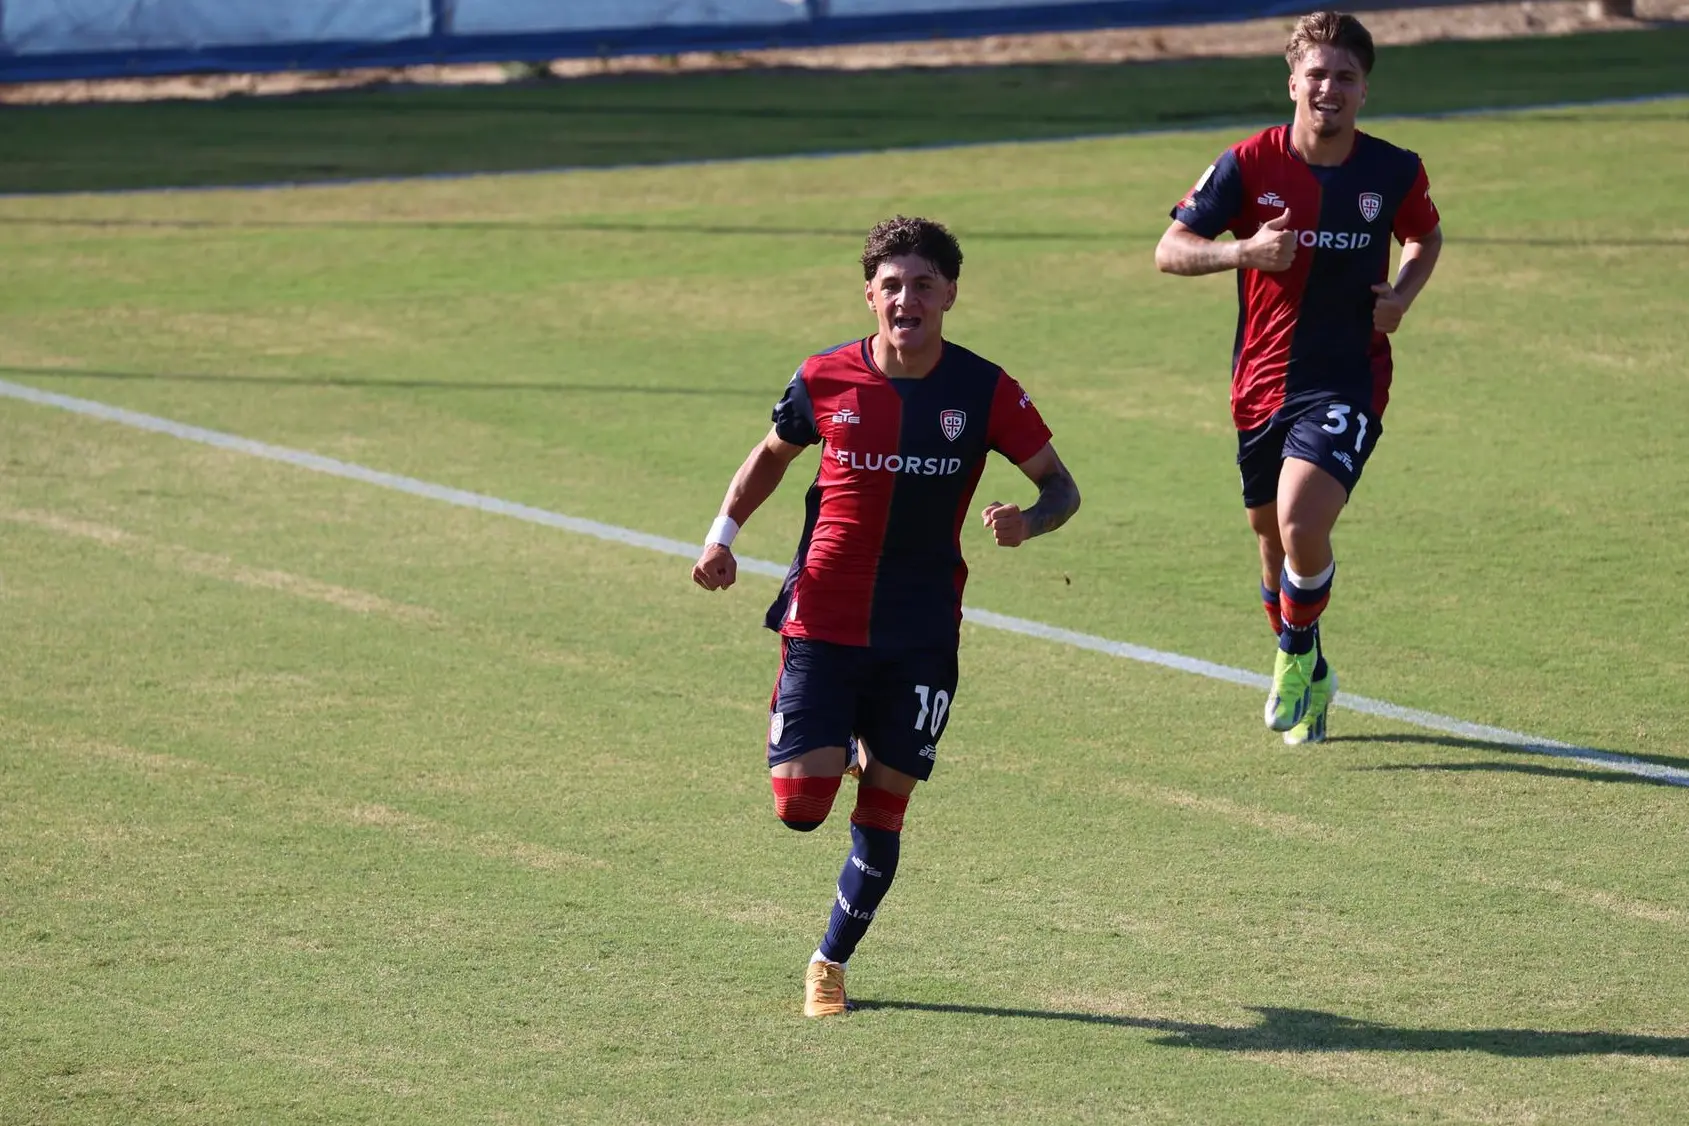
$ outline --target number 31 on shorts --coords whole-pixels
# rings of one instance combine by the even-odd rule
[[[1352,412],[1357,425],[1357,432],[1354,446],[1355,452],[1360,452],[1364,443],[1369,421],[1367,415],[1362,412],[1354,412],[1350,405],[1341,403],[1331,404],[1327,414],[1328,422],[1320,428],[1331,435],[1343,435],[1348,428],[1349,418]]]

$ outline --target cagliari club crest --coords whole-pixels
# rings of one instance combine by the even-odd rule
[[[939,418],[942,431],[948,440],[954,441],[964,429],[966,418],[965,412],[959,410],[949,409],[941,412]]]
[[[1371,222],[1377,218],[1382,209],[1382,197],[1378,193],[1370,192],[1360,193],[1359,200],[1359,208],[1365,220]]]

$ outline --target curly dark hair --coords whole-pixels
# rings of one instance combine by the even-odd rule
[[[901,255],[914,254],[926,259],[949,281],[954,282],[959,278],[963,257],[958,241],[942,224],[923,218],[911,218],[899,215],[876,224],[868,234],[861,259],[865,280],[871,281],[884,261]]]
[[[1300,18],[1294,28],[1286,47],[1286,59],[1293,71],[1303,55],[1310,47],[1327,44],[1350,53],[1360,66],[1363,74],[1369,74],[1375,62],[1375,50],[1372,36],[1356,17],[1350,14],[1326,10],[1311,13]]]

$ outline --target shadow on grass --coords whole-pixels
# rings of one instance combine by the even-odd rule
[[[1582,1055],[1619,1055],[1665,1057],[1689,1057],[1689,1038],[1596,1031],[1558,1031],[1504,1028],[1462,1030],[1410,1028],[1365,1021],[1321,1011],[1270,1007],[1250,1007],[1262,1018],[1256,1025],[1234,1026],[1055,1010],[1000,1008],[984,1006],[866,999],[853,1002],[862,1011],[897,1010],[971,1016],[1067,1021],[1165,1032],[1154,1044],[1221,1051],[1336,1052],[1379,1051],[1422,1052],[1478,1052],[1507,1057],[1540,1058]]]
[[[858,152],[945,144],[1007,142],[1273,122],[1288,116],[1283,59],[1267,57],[1110,64],[1085,63],[871,71],[761,70],[604,78],[494,87],[391,87],[274,98],[231,98],[218,101],[0,107],[0,192],[33,193],[294,183]],[[1685,92],[1681,60],[1689,51],[1689,26],[1579,36],[1431,43],[1387,48],[1372,87],[1369,113],[1422,115]],[[1661,117],[1633,106],[1596,109],[1605,121]],[[1578,113],[1554,112],[1519,119],[1546,123],[1587,120]],[[1004,157],[1003,176],[1013,175],[1013,157]]]
[[[741,397],[772,401],[767,389],[617,384],[549,383],[545,382],[407,379],[365,379],[335,376],[310,377],[193,373],[125,372],[67,368],[0,366],[0,376],[17,376],[35,379],[87,379],[132,382],[164,382],[270,386],[327,387],[372,390],[394,389],[493,392],[518,392]]]
[[[862,227],[807,227],[737,224],[695,224],[660,222],[581,220],[304,220],[268,219],[244,220],[148,219],[57,216],[12,216],[0,216],[0,226],[85,229],[196,230],[248,230],[309,229],[373,231],[388,229],[406,230],[622,233],[668,236],[678,234],[733,237],[747,236],[837,238],[859,243],[866,232]],[[1130,232],[982,230],[958,227],[958,232],[970,241],[1074,242],[1083,244],[1144,242],[1159,239],[1162,228]],[[1658,246],[1662,240],[1637,240],[1638,245]]]
[[[1655,121],[1689,122],[1689,112],[1675,113],[1644,112],[1638,109],[1619,106],[1593,106],[1586,109],[1538,110],[1523,114],[1510,114],[1510,119],[1523,124],[1546,124],[1550,125],[1608,123],[1622,124]],[[1443,115],[1448,118],[1482,116],[1482,110]],[[1424,115],[1435,119],[1439,115]]]
[[[1450,234],[1449,241],[1456,244],[1487,245],[1538,248],[1568,248],[1597,250],[1610,248],[1689,247],[1689,238],[1668,236],[1657,239],[1596,237],[1587,238],[1513,236],[1469,236],[1461,234]]]
[[[1354,768],[1358,771],[1389,772],[1431,772],[1515,774],[1598,783],[1612,783],[1683,787],[1684,783],[1659,778],[1616,771],[1590,770],[1517,763],[1468,762],[1433,764],[1428,763],[1394,764]]]
[[[1327,744],[1362,743],[1412,744],[1484,751],[1497,754],[1544,755],[1559,758],[1567,757],[1565,748],[1542,745],[1517,745],[1444,735],[1404,732],[1398,733],[1344,735],[1328,737]],[[1594,754],[1680,770],[1689,770],[1689,759],[1662,755],[1590,747],[1580,749]],[[1607,772],[1595,772],[1604,780],[1610,780]],[[1434,768],[1437,764],[1425,764]]]
[[[488,231],[637,234],[661,237],[679,234],[726,237],[833,238],[857,242],[865,233],[859,228],[703,223],[643,222],[632,220],[465,220],[173,219],[0,215],[0,226],[35,228],[189,231],[339,230],[368,232],[386,230],[469,232]],[[1460,244],[1583,250],[1689,247],[1689,237],[1640,238],[1519,236],[1472,236],[1451,233],[1449,240]],[[968,240],[1039,243],[1068,242],[1084,245],[1152,246],[1162,229],[1128,231],[1061,231],[972,229],[958,226],[958,234]]]

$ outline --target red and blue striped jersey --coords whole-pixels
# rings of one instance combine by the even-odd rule
[[[798,445],[822,444],[820,467],[806,498],[805,527],[782,589],[767,613],[766,624],[784,635],[858,646],[912,647],[954,645],[958,639],[966,571],[959,535],[988,453],[994,449],[1018,465],[1041,451],[1052,436],[1029,397],[1000,367],[947,340],[936,368],[922,379],[889,379],[876,367],[868,338],[810,357],[797,370],[772,415],[779,438]]]
[[[1291,145],[1289,126],[1276,126],[1240,142],[1223,153],[1170,214],[1195,232],[1211,239],[1226,231],[1243,240],[1288,208],[1299,245],[1291,267],[1280,273],[1238,270],[1239,314],[1233,359],[1232,408],[1236,428],[1247,431],[1266,422],[1281,409],[1336,397],[1367,407],[1380,418],[1388,400],[1392,366],[1389,338],[1373,329],[1374,284],[1388,281],[1391,235],[1399,241],[1425,236],[1439,224],[1420,156],[1360,132],[1350,155],[1340,166],[1309,166]]]

